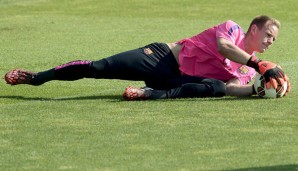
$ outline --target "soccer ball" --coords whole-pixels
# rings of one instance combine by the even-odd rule
[[[278,98],[283,97],[287,89],[287,82],[284,83],[284,86],[278,85],[277,89],[274,89],[271,85],[271,88],[270,89],[266,89],[266,83],[265,79],[262,75],[258,74],[256,77],[255,81],[253,87],[254,85],[254,90],[255,90],[259,97],[266,98]]]

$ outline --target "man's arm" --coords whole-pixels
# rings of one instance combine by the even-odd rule
[[[280,67],[276,64],[268,61],[263,61],[259,59],[255,56],[252,56],[235,45],[231,42],[223,38],[218,38],[217,41],[218,51],[225,57],[231,60],[232,61],[252,67],[259,73],[265,77],[266,83],[266,88],[269,89],[272,85],[275,90],[279,84],[284,86],[284,82],[289,82],[287,77]],[[288,93],[290,90],[290,86],[287,90]]]
[[[252,55],[250,55],[235,45],[229,41],[223,38],[218,38],[217,41],[217,46],[219,53],[223,55],[225,57],[235,62],[246,65],[251,56]]]
[[[239,80],[235,78],[230,80],[226,83],[226,95],[229,96],[237,96],[241,97],[245,96],[249,96],[253,95],[253,89],[252,85],[241,85]]]

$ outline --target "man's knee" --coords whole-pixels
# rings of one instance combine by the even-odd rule
[[[209,95],[213,97],[222,97],[226,95],[226,86],[224,82],[219,80],[213,79],[204,79],[202,82],[211,88],[209,89],[211,90]]]
[[[226,88],[225,83],[219,80],[211,79],[205,79],[200,83],[191,83],[183,84],[180,89],[179,97],[184,97],[182,98],[188,97],[192,97],[190,98],[197,97],[221,97],[226,95]]]

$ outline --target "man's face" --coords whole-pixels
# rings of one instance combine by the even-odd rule
[[[253,42],[254,51],[261,53],[265,52],[274,42],[276,39],[278,35],[278,32],[279,30],[277,26],[268,21],[260,30],[256,25],[252,31],[254,36],[253,36],[254,38],[252,44]]]

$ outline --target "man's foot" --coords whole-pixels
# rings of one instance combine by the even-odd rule
[[[5,79],[6,83],[11,85],[24,84],[31,84],[33,78],[36,74],[31,72],[19,69],[15,69],[5,74]]]
[[[123,97],[124,99],[129,101],[136,100],[144,100],[149,99],[150,94],[151,96],[150,89],[144,88],[136,88],[132,86],[130,86],[126,88],[124,94],[123,92]]]

